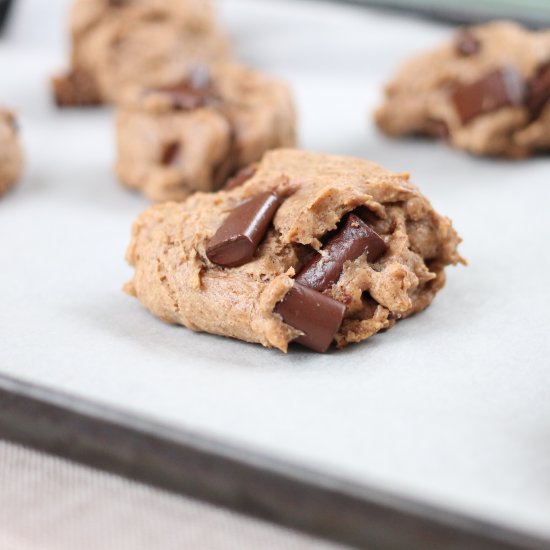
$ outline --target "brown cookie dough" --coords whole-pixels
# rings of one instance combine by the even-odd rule
[[[17,137],[17,127],[13,114],[4,110],[0,110],[0,197],[10,190],[16,183],[22,171],[23,165],[23,155]]]
[[[72,43],[71,67],[67,73],[53,79],[52,83],[56,100],[59,106],[75,106],[94,105],[105,102],[115,102],[128,85],[163,86],[181,79],[193,63],[224,59],[230,54],[228,41],[216,23],[210,2],[206,0],[76,0],[71,13],[70,24]]]
[[[376,111],[376,121],[381,130],[392,136],[415,134],[444,138],[453,146],[475,154],[517,158],[550,151],[550,41],[550,31],[531,32],[516,24],[504,22],[497,22],[460,30],[450,42],[433,51],[417,56],[406,63],[386,89],[385,103]]]
[[[394,174],[373,163],[362,160],[285,149],[268,152],[250,178],[231,190],[213,194],[197,193],[181,203],[171,202],[149,208],[136,220],[126,258],[135,269],[133,280],[124,289],[161,319],[193,329],[236,338],[286,351],[289,343],[294,340],[322,352],[334,341],[338,348],[364,339],[427,307],[445,283],[444,266],[463,262],[456,249],[460,240],[448,219],[437,214],[405,174]]]
[[[295,146],[295,114],[290,94],[286,85],[238,64],[225,63],[213,65],[209,71],[198,65],[180,83],[161,89],[141,89],[132,91],[119,108],[117,116],[117,176],[125,186],[142,190],[152,201],[181,200],[194,191],[210,191],[220,188],[236,170],[260,159],[264,152],[273,148]]]

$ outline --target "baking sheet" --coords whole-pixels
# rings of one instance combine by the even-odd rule
[[[226,0],[218,4],[244,61],[288,79],[295,90],[301,121],[301,141],[303,148],[366,157],[397,171],[407,170],[440,212],[449,215],[464,238],[462,249],[471,266],[449,270],[448,285],[426,312],[359,346],[322,356],[295,348],[288,354],[164,325],[120,291],[131,272],[123,260],[132,220],[147,204],[142,198],[118,187],[111,173],[114,151],[110,110],[58,112],[50,105],[45,79],[64,62],[62,28],[67,1],[20,0],[7,38],[0,42],[0,103],[15,107],[21,114],[22,137],[28,156],[27,172],[18,190],[0,202],[0,372],[233,442],[278,457],[435,503],[550,537],[550,362],[548,289],[550,217],[549,159],[513,163],[475,159],[430,142],[390,141],[377,134],[366,115],[378,102],[381,85],[402,58],[437,42],[450,31],[447,27],[363,10],[313,2]]]

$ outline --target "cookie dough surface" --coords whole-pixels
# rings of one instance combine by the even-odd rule
[[[295,279],[313,254],[326,254],[325,243],[351,211],[362,218],[384,241],[386,251],[372,263],[365,254],[345,263],[338,279],[321,294],[344,306],[344,320],[332,339],[338,347],[363,340],[428,306],[445,282],[444,267],[462,261],[457,251],[459,239],[449,220],[437,214],[405,174],[394,174],[369,161],[290,150],[277,150],[266,154],[252,177],[234,189],[213,194],[197,193],[181,203],[171,202],[151,207],[135,221],[126,260],[135,268],[134,278],[126,286],[126,291],[139,299],[146,308],[165,321],[183,325],[193,330],[223,335],[286,351],[289,343],[302,333],[285,322],[276,310],[296,283]],[[251,260],[238,267],[223,267],[209,260],[211,242],[220,227],[236,207],[267,191],[273,191],[282,199],[272,223]]]
[[[23,165],[23,161],[22,152],[17,137],[17,128],[15,119],[13,114],[8,111],[0,110],[0,197],[9,191],[16,183],[22,171]]]
[[[241,168],[260,159],[263,153],[269,149],[295,146],[295,112],[288,87],[275,79],[234,63],[217,63],[208,70],[203,66],[195,66],[182,82],[167,88],[157,89],[134,88],[127,94],[117,112],[117,157],[116,170],[119,180],[127,187],[142,190],[152,201],[181,200],[194,191],[208,191],[220,188],[231,175]]]
[[[196,61],[208,62],[226,58],[230,54],[228,41],[215,20],[211,4],[208,0],[76,0],[71,13],[70,24],[72,44],[71,66],[67,73],[53,79],[54,95],[59,106],[92,105],[104,102],[115,102],[128,85],[161,86],[179,80]]]
[[[510,157],[523,157],[550,150],[550,31],[531,32],[516,24],[504,22],[497,22],[460,30],[451,41],[432,51],[418,56],[405,63],[386,88],[384,104],[376,111],[375,118],[380,129],[391,136],[414,134],[444,138],[453,146],[475,154]]]

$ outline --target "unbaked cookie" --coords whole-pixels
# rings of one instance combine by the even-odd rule
[[[433,51],[417,56],[405,64],[387,87],[385,102],[375,115],[377,123],[381,130],[392,136],[420,134],[446,139],[452,146],[480,155],[523,157],[537,153],[550,151],[550,37],[550,31],[531,32],[514,23],[497,22],[460,30],[450,42]]]
[[[135,269],[134,278],[124,289],[161,319],[197,330],[227,336],[285,351],[292,340],[322,353],[335,341],[338,348],[364,339],[427,307],[445,283],[444,266],[464,262],[456,250],[460,240],[448,219],[437,214],[406,174],[394,174],[369,161],[291,150],[268,151],[260,164],[230,190],[211,194],[198,192],[181,203],[171,202],[149,208],[136,220],[126,258]]]
[[[23,155],[17,137],[17,125],[13,114],[4,110],[0,110],[0,197],[10,190],[17,181],[22,171],[23,165]]]
[[[210,2],[206,0],[76,0],[71,13],[70,25],[72,41],[71,67],[67,73],[52,80],[55,98],[59,106],[83,106],[115,101],[128,85],[161,86],[170,84],[182,78],[196,61],[208,62],[227,58],[229,51],[228,40],[217,25]]]
[[[205,66],[196,66],[182,81],[163,88],[135,89],[122,101],[117,113],[117,176],[125,186],[142,190],[152,201],[181,200],[194,191],[209,191],[218,189],[239,169],[260,159],[264,152],[273,148],[295,146],[295,114],[289,90],[285,84],[235,63],[215,64],[209,71]]]

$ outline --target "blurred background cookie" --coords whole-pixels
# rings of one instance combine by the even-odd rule
[[[70,27],[72,45],[71,62],[67,72],[52,79],[53,92],[58,106],[83,106],[115,101],[128,85],[163,86],[183,78],[192,65],[198,61],[207,62],[223,59],[229,56],[230,48],[228,39],[218,26],[210,1],[201,0],[76,0],[71,12]]]
[[[17,139],[17,127],[14,115],[8,111],[0,109],[0,197],[10,190],[16,183],[22,171],[23,165],[23,157],[21,149]]]
[[[119,106],[116,125],[117,135],[117,176],[125,186],[142,190],[149,199],[156,201],[184,199],[190,192],[217,190],[239,169],[260,159],[263,153],[271,148],[294,146],[296,141],[295,112],[289,89],[284,83],[236,63],[219,63],[209,69],[204,66],[197,66],[182,80],[167,87],[133,89]]]
[[[434,50],[415,57],[404,64],[395,77],[386,88],[384,104],[377,110],[375,117],[379,128],[388,135],[397,136],[420,134],[445,139],[453,146],[480,155],[490,155],[516,158],[550,151],[550,35],[550,31],[532,32],[514,23],[496,22],[490,24],[462,29],[447,43]]]

